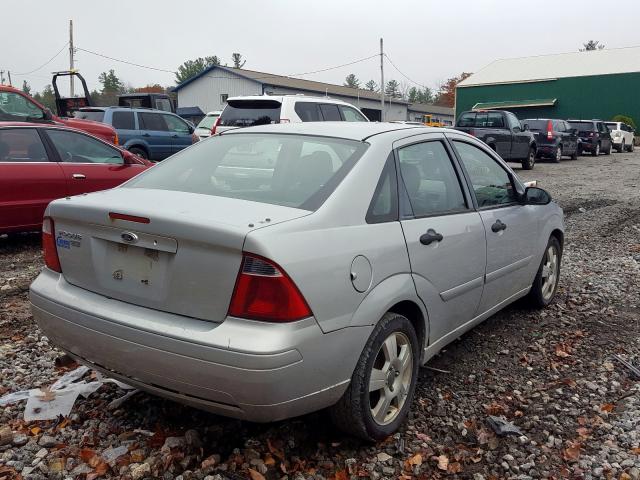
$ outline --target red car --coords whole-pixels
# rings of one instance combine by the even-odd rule
[[[44,210],[53,199],[115,187],[148,168],[153,164],[129,152],[82,131],[53,125],[42,125],[20,122],[0,122],[0,234],[14,232],[37,230],[41,228]]]
[[[6,85],[0,85],[0,122],[8,121],[17,122],[31,122],[66,126],[85,131],[97,137],[114,144],[118,145],[118,139],[116,131],[112,126],[98,122],[88,120],[71,118],[62,118],[52,114],[50,110],[20,90]]]

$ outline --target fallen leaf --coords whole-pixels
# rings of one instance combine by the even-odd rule
[[[631,452],[636,455],[640,455],[640,448],[633,448],[632,447]]]
[[[449,463],[449,458],[445,455],[441,455],[437,457],[438,463],[438,469],[445,471],[447,471]]]
[[[337,470],[335,476],[335,480],[348,480],[348,478],[349,478],[347,473],[346,470]]]
[[[571,388],[576,388],[577,384],[574,379],[568,378],[566,378],[561,381],[561,382]]]
[[[272,466],[276,464],[276,461],[271,454],[267,453],[266,455],[265,453],[264,464],[268,466]]]
[[[601,404],[600,410],[606,412],[610,412],[614,410],[615,405],[611,403],[606,403],[602,405]]]
[[[448,473],[458,473],[462,471],[462,466],[459,462],[456,462],[449,464],[447,470]]]
[[[407,462],[411,465],[421,465],[423,460],[422,457],[423,456],[419,453],[416,454],[408,459]]]
[[[564,460],[569,461],[577,461],[580,456],[580,449],[581,445],[577,442],[571,442],[568,447],[563,450],[563,456]]]
[[[491,404],[485,406],[485,412],[489,415],[497,416],[504,415],[508,414],[508,406],[501,404],[494,400]]]
[[[249,470],[249,475],[251,476],[251,480],[265,480],[264,475],[263,475],[259,472],[258,471],[251,468]]]
[[[65,418],[57,427],[58,430],[62,430],[63,429],[70,424],[70,420],[69,418]]]
[[[588,421],[586,418],[581,416],[577,418],[577,423],[582,426],[586,425]]]
[[[632,477],[628,474],[624,472],[620,475],[619,480],[632,480]]]
[[[555,355],[561,358],[565,358],[570,356],[571,354],[571,347],[564,343],[561,343],[556,345],[555,350]]]
[[[32,435],[36,436],[41,432],[41,428],[36,426],[36,427],[31,428],[30,431],[32,434]]]
[[[608,362],[608,361],[603,363],[603,367],[608,371],[611,372],[614,370],[614,366],[612,362]]]
[[[581,437],[585,438],[589,436],[590,430],[584,427],[581,427],[576,430],[580,437]]]
[[[88,463],[92,458],[96,457],[96,453],[94,450],[85,448],[86,449],[81,449],[79,456],[84,461],[82,462]]]

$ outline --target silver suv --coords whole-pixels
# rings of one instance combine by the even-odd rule
[[[337,426],[364,439],[382,439],[394,432],[405,418],[413,397],[419,368],[451,341],[513,301],[525,296],[539,308],[552,302],[558,283],[564,234],[562,211],[543,189],[524,186],[513,171],[488,146],[469,135],[457,131],[383,123],[326,123],[262,126],[228,131],[179,153],[115,189],[53,201],[47,209],[42,235],[46,267],[31,286],[30,298],[35,319],[49,339],[83,363],[141,389],[221,414],[256,421],[273,421],[329,407]]]

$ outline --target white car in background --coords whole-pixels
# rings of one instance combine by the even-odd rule
[[[605,122],[611,132],[611,136],[613,147],[617,152],[621,152],[625,151],[632,152],[634,151],[634,138],[635,132],[632,127],[622,122]]]
[[[199,138],[201,140],[205,139],[211,136],[211,131],[222,111],[213,111],[206,114],[204,118],[199,122],[194,132]]]
[[[213,134],[222,132],[229,129],[269,124],[336,121],[357,122],[369,122],[368,118],[356,107],[348,103],[327,97],[314,97],[302,95],[264,95],[260,96],[246,96],[229,98],[226,105],[212,131]]]

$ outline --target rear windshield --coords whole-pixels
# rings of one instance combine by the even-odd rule
[[[593,123],[588,121],[582,122],[571,121],[569,123],[571,127],[571,128],[576,129],[579,131],[588,131],[595,130]]]
[[[528,125],[530,130],[535,131],[546,131],[548,126],[548,120],[531,119],[527,119],[522,121],[523,124],[527,124]]]
[[[220,116],[220,125],[225,126],[244,127],[276,123],[280,122],[281,103],[274,100],[230,100]]]
[[[102,122],[104,118],[105,112],[101,110],[92,110],[88,111],[84,110],[82,111],[78,111],[74,112],[74,117],[80,119],[84,119]]]
[[[325,201],[369,146],[364,142],[306,135],[260,134],[242,133],[213,137],[171,157],[124,185],[125,188],[144,188],[187,192],[240,199],[304,209],[314,211]]]
[[[214,115],[208,115],[203,118],[197,126],[197,128],[212,129],[212,128],[216,121],[219,116],[218,114]]]

